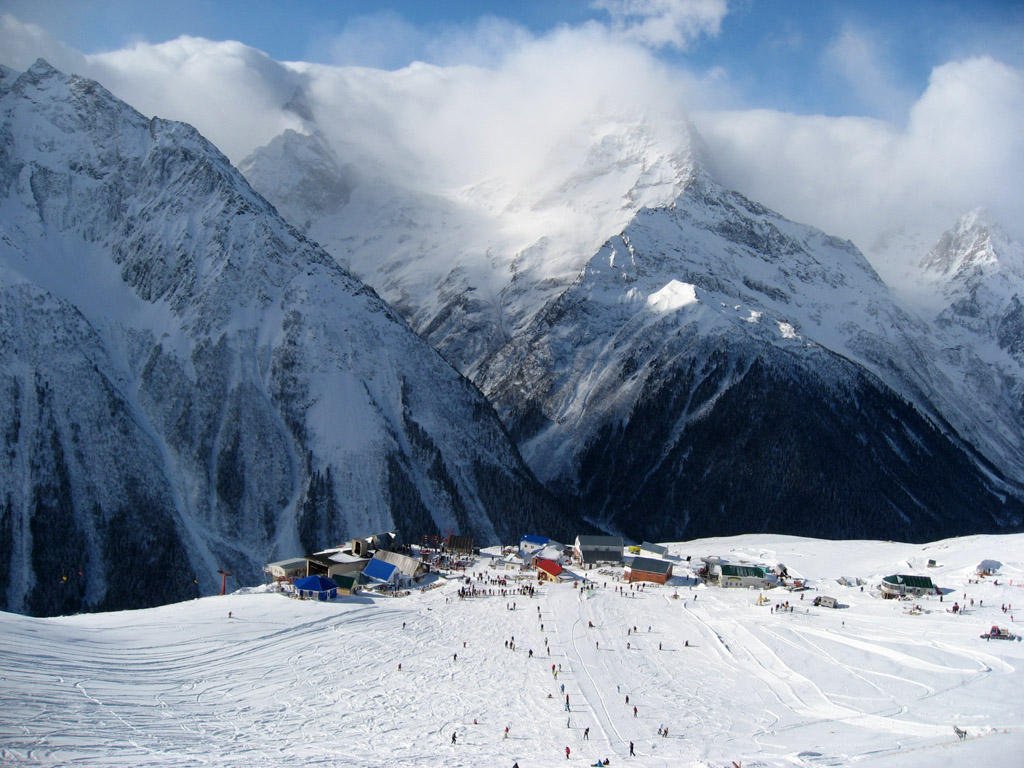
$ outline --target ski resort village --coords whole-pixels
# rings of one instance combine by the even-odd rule
[[[761,535],[630,546],[617,537],[580,535],[568,545],[530,534],[513,546],[476,549],[467,536],[405,544],[386,532],[268,566],[265,585],[237,587],[228,576],[228,594],[143,610],[42,619],[1,613],[0,762],[5,765],[201,766],[492,766],[611,765],[720,767],[1017,765],[1024,746],[1024,643],[1019,642],[1024,602],[1024,535],[974,536],[921,545],[866,541],[844,542]]]
[[[297,0],[293,2],[0,0],[0,768],[1024,768],[1024,2],[1020,0],[572,0],[521,2]]]

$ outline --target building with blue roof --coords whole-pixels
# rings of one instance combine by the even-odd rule
[[[400,575],[400,571],[396,565],[374,557],[367,564],[363,571],[363,576],[367,579],[379,583],[386,584],[395,583],[398,579]]]

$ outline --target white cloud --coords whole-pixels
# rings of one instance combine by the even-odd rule
[[[703,35],[717,35],[727,11],[727,0],[594,0],[591,5],[608,13],[611,18],[613,30],[639,43],[657,48],[666,47],[685,49],[696,39]]]
[[[84,57],[54,40],[42,30],[4,15],[0,20],[0,62],[22,69],[41,54],[57,66],[95,78],[144,113],[190,121],[236,161],[288,127],[303,127],[301,116],[287,105],[298,95],[341,156],[410,186],[439,195],[462,189],[490,190],[493,205],[528,207],[564,182],[606,135],[635,152],[651,154],[684,146],[682,125],[690,114],[704,137],[714,171],[722,182],[795,219],[851,239],[869,251],[883,233],[905,225],[935,236],[966,211],[983,205],[1013,233],[1024,237],[1024,197],[1019,191],[1024,172],[1024,70],[982,56],[936,66],[925,90],[904,107],[902,123],[858,117],[802,116],[767,110],[718,111],[715,98],[729,84],[719,71],[702,78],[660,63],[651,50],[595,22],[534,37],[500,19],[441,31],[416,43],[440,64],[417,64],[396,71],[278,62],[240,43],[185,38]],[[888,83],[885,68],[850,35],[842,45],[854,81]],[[620,3],[623,24],[648,4]],[[632,136],[622,126],[646,125],[646,135]],[[601,226],[583,219],[556,226]],[[538,232],[552,223],[537,220]]]
[[[355,65],[387,69],[397,68],[418,57],[429,39],[427,34],[393,11],[387,11],[358,17],[349,21],[341,32],[334,36],[327,45],[330,60],[336,65]]]
[[[927,88],[911,107],[905,129],[881,120],[795,115],[772,111],[706,112],[696,118],[722,181],[792,218],[817,225],[827,231],[853,239],[861,247],[872,251],[883,234],[901,228],[935,237],[961,214],[976,206],[987,207],[1010,232],[1024,237],[1024,196],[1019,193],[1019,180],[1024,177],[1024,71],[982,56],[934,68]],[[890,278],[898,265],[878,265]]]
[[[855,94],[862,104],[874,113],[890,119],[900,119],[913,98],[897,84],[895,70],[887,61],[880,45],[867,34],[849,25],[845,25],[838,36],[827,46],[824,57],[826,65],[840,75],[847,87]]]
[[[43,29],[36,25],[22,22],[10,14],[0,14],[0,62],[16,70],[23,71],[32,65],[37,58],[44,58],[57,68],[67,71],[79,71],[85,64],[84,56],[59,42]]]

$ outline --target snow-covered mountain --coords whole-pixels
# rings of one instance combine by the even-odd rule
[[[540,478],[598,523],[636,537],[660,538],[776,530],[834,537],[884,536],[910,540],[1021,524],[1020,487],[1006,481],[946,420],[936,393],[956,394],[942,372],[929,363],[920,325],[893,302],[886,287],[853,245],[790,221],[718,185],[699,171],[674,205],[641,211],[629,226],[594,255],[573,286],[549,304],[524,333],[487,362],[479,380]]]
[[[959,400],[970,405],[966,410],[970,418],[961,418],[960,430],[996,463],[1020,479],[1024,476],[1024,243],[1012,239],[981,210],[965,214],[921,260],[916,282],[920,288],[913,298],[915,306],[930,325],[935,340],[937,365],[944,370]]]
[[[629,114],[596,119],[554,149],[541,170],[518,178],[487,178],[439,191],[392,172],[379,172],[358,147],[331,147],[311,121],[309,134],[287,131],[242,161],[240,169],[257,191],[394,306],[414,329],[471,379],[484,360],[521,331],[542,306],[572,282],[589,255],[613,232],[622,228],[641,207],[670,203],[686,185],[697,153],[685,124],[668,131]]]
[[[552,164],[543,192],[527,187],[515,202],[499,185],[475,184],[472,195],[430,196],[356,173],[353,158],[338,158],[316,134],[286,133],[241,164],[258,189],[387,297],[410,324],[483,389],[502,415],[531,467],[549,487],[598,522],[641,539],[768,529],[826,536],[900,536],[913,539],[1020,525],[1024,459],[1019,380],[1006,381],[965,343],[953,344],[934,320],[899,302],[853,245],[799,225],[718,186],[704,168],[699,137],[682,124],[674,142],[647,134],[641,119],[601,125],[586,150]],[[576,209],[590,214],[587,236],[570,236],[544,213]],[[321,173],[331,178],[330,210],[305,200]],[[1004,329],[1013,329],[1013,305],[1004,289]],[[595,232],[622,234],[590,248]],[[510,231],[532,235],[515,244],[500,237]]]
[[[485,398],[420,339],[378,296],[280,218],[218,151],[188,125],[141,116],[94,82],[62,74],[40,60],[25,73],[0,72],[0,427],[4,451],[0,466],[0,604],[7,609],[41,614],[153,604],[193,595],[218,583],[217,568],[229,568],[243,583],[253,581],[266,560],[380,529],[397,528],[406,538],[430,532],[465,531],[484,543],[506,540],[526,526],[566,531],[567,523],[521,460]],[[322,200],[342,191],[323,189]]]

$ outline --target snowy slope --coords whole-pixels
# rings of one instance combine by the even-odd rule
[[[468,173],[447,186],[435,179],[426,184],[412,175],[379,170],[375,164],[387,162],[366,154],[366,147],[330,147],[310,120],[310,134],[287,131],[242,161],[239,168],[262,195],[399,310],[412,326],[460,370],[472,377],[483,360],[528,322],[540,307],[573,280],[586,259],[610,233],[621,229],[642,206],[668,203],[681,191],[692,170],[695,155],[687,124],[656,125],[640,117],[609,110],[554,146],[540,169],[513,169],[504,176],[479,179]],[[383,81],[376,86],[386,91],[397,86]]]
[[[678,559],[670,585],[617,594],[616,568],[589,572],[598,587],[584,600],[572,585],[540,586],[536,598],[495,596],[459,601],[457,580],[405,598],[347,597],[331,603],[300,602],[275,594],[235,594],[138,611],[37,619],[0,613],[0,651],[5,659],[0,690],[0,759],[5,765],[176,766],[484,766],[589,765],[606,756],[612,765],[794,768],[853,765],[875,768],[952,768],[967,765],[1010,765],[1023,748],[1024,643],[979,639],[993,623],[1017,632],[1024,571],[1024,538],[1016,535],[945,540],[925,545],[762,536],[700,540],[668,545]],[[684,557],[723,556],[735,562],[782,563],[813,587],[804,596],[779,589],[766,591],[767,605],[757,605],[758,591],[696,587]],[[880,577],[896,573],[928,574],[947,593],[906,602],[881,600],[874,591]],[[973,584],[975,566],[985,558],[1003,563],[998,574]],[[837,597],[840,609],[813,608],[811,599],[817,594]],[[837,584],[839,577],[865,580],[865,589]],[[954,599],[968,608],[962,615],[947,612]],[[473,570],[495,577],[484,558]],[[773,612],[773,606],[789,601],[793,612]],[[957,741],[952,726],[967,730],[967,740]]]
[[[897,306],[869,264],[852,245],[787,220],[698,174],[673,206],[642,210],[628,227],[593,256],[575,284],[547,306],[524,333],[489,360],[478,378],[537,473],[551,487],[582,505],[585,515],[636,538],[770,530],[837,537],[871,535],[918,539],[1020,524],[1022,507],[1013,490],[944,418],[945,398],[957,395],[921,341],[924,327]]]
[[[379,297],[281,219],[215,148],[188,125],[143,117],[93,82],[63,75],[40,61],[18,78],[5,71],[0,106],[0,328],[0,413],[5,451],[0,467],[0,583],[6,608],[45,613],[151,604],[184,597],[215,584],[217,568],[227,566],[242,579],[253,579],[267,560],[328,545],[357,533],[396,528],[405,536],[460,530],[492,543],[533,520],[558,528],[555,508],[528,472],[484,398],[413,333]]]

